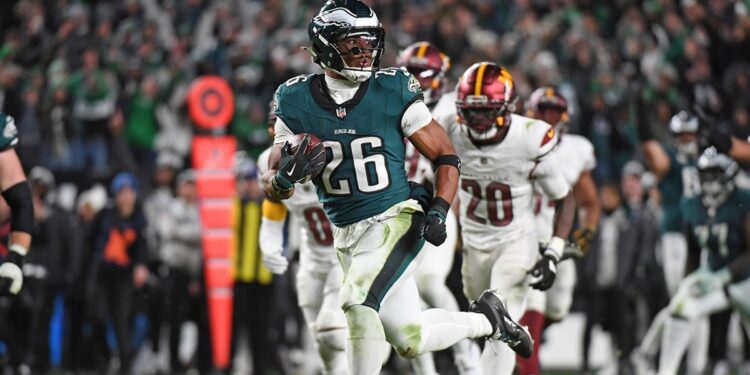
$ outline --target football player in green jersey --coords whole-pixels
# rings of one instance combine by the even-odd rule
[[[22,266],[24,258],[31,244],[31,233],[34,225],[33,206],[31,196],[31,192],[19,160],[14,148],[18,143],[17,130],[12,117],[0,112],[0,189],[3,197],[11,209],[11,231],[8,252],[0,266],[0,295],[11,293],[16,294],[21,290],[23,282]]]
[[[681,203],[686,235],[691,253],[700,253],[700,261],[693,262],[698,268],[682,281],[677,292],[670,302],[669,307],[670,316],[665,323],[659,369],[659,374],[677,374],[681,358],[690,342],[694,327],[693,320],[730,308],[740,311],[746,327],[750,318],[750,242],[750,192],[740,190],[735,187],[734,179],[738,171],[738,165],[726,155],[718,153],[715,148],[711,147],[704,151],[697,163],[702,192],[700,196],[686,199]]]
[[[309,25],[310,52],[314,61],[324,69],[325,73],[291,78],[276,91],[277,115],[275,143],[269,158],[269,170],[264,176],[265,187],[271,196],[282,199],[292,196],[295,183],[311,178],[333,228],[334,245],[345,274],[339,297],[348,322],[347,355],[351,374],[379,374],[385,339],[404,357],[413,357],[425,352],[444,349],[467,337],[497,339],[506,342],[522,355],[530,356],[531,342],[525,331],[510,318],[500,297],[491,291],[486,291],[475,302],[473,312],[451,312],[440,309],[422,311],[413,272],[426,253],[420,250],[425,240],[437,246],[446,240],[445,218],[457,189],[460,162],[443,128],[434,120],[424,102],[418,81],[404,69],[378,69],[384,46],[384,31],[374,11],[358,0],[331,0],[325,3]],[[433,163],[436,179],[435,197],[426,195],[424,187],[410,187],[404,171],[405,137]],[[321,139],[325,147],[307,151],[307,136],[292,155],[289,141],[298,133],[310,133]],[[324,153],[326,166],[317,176],[313,174]]]
[[[699,152],[698,138],[699,122],[695,115],[681,110],[670,119],[669,129],[674,141],[664,145],[656,139],[647,121],[639,121],[638,133],[648,169],[658,178],[662,211],[661,236],[659,244],[661,263],[668,293],[673,296],[685,274],[685,267],[688,256],[687,245],[682,229],[682,217],[680,209],[680,200],[684,197],[695,197],[700,189],[695,163]],[[633,351],[633,360],[639,368],[651,368],[657,352],[664,322],[668,314],[666,310],[662,310],[654,319],[639,347]],[[691,369],[703,368],[707,360],[707,353],[699,347],[699,343],[706,342],[708,333],[708,325],[706,321],[700,321],[701,329],[696,335],[704,338],[695,340],[695,355],[691,356],[687,366]]]

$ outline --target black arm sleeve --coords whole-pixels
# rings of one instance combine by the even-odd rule
[[[683,231],[687,244],[688,255],[686,265],[686,275],[692,272],[700,266],[701,247],[697,239],[694,235],[692,229],[690,225],[684,225]]]
[[[33,205],[31,195],[31,191],[26,181],[22,181],[14,185],[8,189],[2,192],[2,195],[10,207],[12,216],[11,221],[11,231],[25,232],[31,234],[33,230],[34,220]]]

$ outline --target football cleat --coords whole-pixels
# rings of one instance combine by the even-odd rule
[[[502,297],[491,290],[486,290],[480,295],[478,299],[472,302],[468,311],[484,314],[493,327],[493,333],[486,338],[489,340],[499,340],[507,344],[511,349],[524,358],[530,358],[533,350],[533,341],[526,327],[520,325],[512,320],[506,308]]]

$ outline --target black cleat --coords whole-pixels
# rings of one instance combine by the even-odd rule
[[[492,334],[487,337],[488,340],[499,340],[508,344],[508,346],[523,358],[527,358],[531,357],[533,349],[533,341],[526,327],[520,325],[512,320],[505,307],[505,304],[501,297],[491,290],[486,290],[480,295],[478,299],[472,302],[468,311],[479,313],[485,315],[494,329]]]

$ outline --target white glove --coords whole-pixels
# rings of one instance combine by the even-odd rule
[[[280,250],[277,252],[264,252],[263,257],[263,262],[266,267],[274,274],[284,274],[288,267],[288,261],[286,257],[282,255]]]
[[[695,297],[700,297],[722,287],[727,284],[728,280],[726,271],[722,270],[715,272],[705,269],[699,269],[691,274],[685,281],[688,286],[691,295]]]
[[[9,247],[9,252],[4,262],[0,266],[0,295],[6,294],[9,292],[14,295],[18,294],[22,288],[23,282],[23,274],[21,267],[25,255],[27,250],[21,246],[16,244],[11,244]]]
[[[263,263],[273,274],[283,274],[286,270],[288,266],[288,259],[282,254],[283,242],[283,229],[284,221],[271,220],[264,217],[262,220],[259,232],[260,244],[261,251],[263,254]]]

